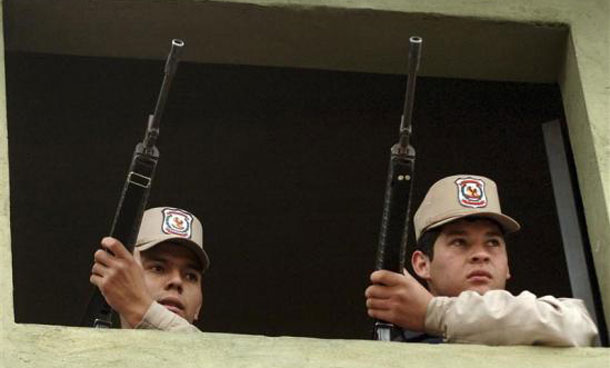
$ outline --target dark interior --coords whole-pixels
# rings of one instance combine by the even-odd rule
[[[204,280],[204,309],[198,325],[203,331],[330,338],[370,338],[372,322],[366,315],[363,293],[374,265],[389,151],[397,139],[405,86],[405,76],[278,68],[181,63],[169,96],[158,142],[161,157],[149,204],[182,207],[195,213],[203,221],[206,247],[212,264]],[[152,113],[161,82],[163,62],[18,53],[6,53],[12,242],[15,318],[20,323],[79,325],[92,287],[88,281],[93,253],[108,232],[134,146],[142,139],[148,114]],[[508,239],[512,276],[508,289],[514,293],[526,289],[540,295],[571,296],[540,124],[564,117],[558,85],[494,82],[421,77],[417,83],[412,142],[417,151],[413,213],[431,183],[449,174],[470,173],[492,177],[498,184],[504,212],[520,221],[523,230]]]

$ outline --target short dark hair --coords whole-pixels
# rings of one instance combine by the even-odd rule
[[[422,234],[417,242],[416,246],[416,250],[419,250],[426,255],[432,260],[434,255],[434,245],[441,233],[443,228],[447,223],[438,227],[427,230]],[[503,238],[506,234],[504,229],[499,222],[494,219],[486,217],[480,216],[474,216],[469,216],[458,219],[453,221],[463,220],[467,220],[468,222],[472,222],[484,219],[496,224],[502,233]],[[452,221],[447,224],[453,223]]]
[[[430,229],[426,231],[422,234],[417,242],[416,246],[416,250],[420,250],[424,254],[429,257],[430,260],[432,260],[434,255],[434,245],[442,230],[442,226],[436,228]]]

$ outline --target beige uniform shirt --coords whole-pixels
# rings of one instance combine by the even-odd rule
[[[155,329],[167,331],[186,332],[199,332],[200,330],[183,318],[170,311],[155,301],[153,302],[139,323],[134,327],[137,329]]]
[[[481,295],[474,291],[464,291],[457,297],[434,297],[428,305],[425,323],[426,333],[444,337],[446,342],[497,345],[536,345],[559,346],[591,346],[598,331],[581,300],[548,296],[538,298],[527,290],[516,296],[504,290],[493,290]]]

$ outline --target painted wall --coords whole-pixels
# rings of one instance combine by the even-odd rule
[[[205,334],[190,336],[137,331],[94,331],[86,329],[24,325],[14,325],[13,318],[9,218],[9,202],[5,95],[1,92],[0,111],[0,322],[0,361],[6,367],[73,366],[137,366],[160,362],[190,366],[324,366],[347,367],[379,365],[391,367],[416,363],[420,366],[486,367],[491,365],[501,367],[535,367],[552,365],[558,367],[609,367],[610,349],[554,349],[530,347],[499,348],[495,347],[380,344],[375,342]],[[489,1],[484,3],[475,0],[393,1],[350,1],[346,0],[292,1],[259,1],[221,2],[229,4],[241,3],[269,7],[293,8],[302,11],[325,11],[326,7],[369,9],[381,11],[419,13],[428,17],[445,16],[533,23],[564,23],[570,25],[571,35],[566,50],[566,62],[559,76],[587,219],[599,280],[602,287],[606,316],[610,316],[610,228],[608,210],[610,203],[610,34],[610,4],[604,0],[536,0]],[[146,6],[145,0],[123,2],[135,6]],[[2,60],[1,79],[4,86],[4,65]]]

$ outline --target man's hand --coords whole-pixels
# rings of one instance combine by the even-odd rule
[[[132,328],[140,322],[153,301],[146,286],[142,268],[121,242],[113,238],[107,237],[101,240],[102,249],[96,251],[94,255],[94,263],[89,281],[98,287],[109,305],[121,315]]]
[[[424,332],[425,328],[425,319],[427,306],[433,296],[414,278],[405,270],[403,275],[385,270],[379,270],[372,273],[370,277],[371,281],[374,285],[369,286],[365,291],[366,301],[369,316],[381,320],[392,323],[403,328],[415,331]]]

